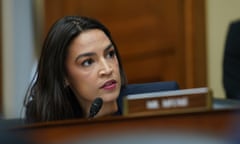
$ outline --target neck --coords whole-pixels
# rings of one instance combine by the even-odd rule
[[[98,113],[97,113],[95,117],[98,117],[109,116],[113,114],[118,111],[118,108],[117,101],[114,101],[110,102],[103,102],[102,106]],[[89,102],[89,103],[85,101],[84,104],[82,101],[81,105],[83,112],[84,117],[87,118],[88,118],[88,117],[90,113],[90,108],[92,103]]]
[[[116,113],[118,109],[117,102],[115,101],[113,102],[103,103],[102,107],[95,117],[98,117],[109,116],[115,113],[115,111]]]

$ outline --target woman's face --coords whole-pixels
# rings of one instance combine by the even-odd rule
[[[96,29],[88,30],[83,32],[74,39],[70,46],[67,54],[66,63],[66,84],[72,89],[74,93],[77,97],[80,103],[85,104],[90,103],[97,97],[101,97],[104,102],[111,102],[116,100],[120,92],[121,82],[118,59],[115,54],[115,49],[112,44],[108,37],[107,37],[103,31]]]

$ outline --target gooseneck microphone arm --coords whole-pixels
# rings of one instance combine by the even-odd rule
[[[102,106],[103,102],[102,98],[99,97],[95,99],[92,104],[90,108],[90,110],[89,117],[87,118],[92,118],[98,113]]]

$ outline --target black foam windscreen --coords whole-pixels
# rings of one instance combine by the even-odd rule
[[[98,113],[102,106],[103,102],[102,98],[99,98],[99,97],[95,99],[92,104],[90,108],[90,111],[89,118],[92,118]]]

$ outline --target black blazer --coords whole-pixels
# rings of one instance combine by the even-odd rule
[[[227,98],[236,99],[240,99],[240,21],[235,21],[231,23],[228,29],[228,31],[226,39],[224,54],[223,63],[223,84],[225,92]]]

